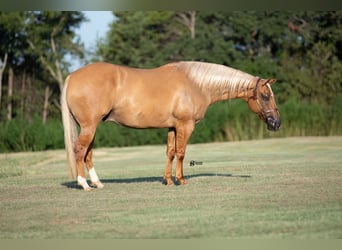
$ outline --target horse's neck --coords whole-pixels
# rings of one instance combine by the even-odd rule
[[[249,93],[252,88],[253,90],[253,83],[254,82],[249,79],[245,81],[242,81],[238,83],[231,82],[231,79],[227,79],[227,82],[218,84],[212,84],[205,86],[202,87],[203,92],[209,97],[210,101],[211,104],[220,101],[231,99],[240,99],[247,100],[250,93]]]
[[[211,104],[212,103],[223,100],[237,98],[247,98],[248,90],[255,81],[256,77],[249,74],[236,69],[221,65],[208,63],[194,62],[181,62],[177,64],[183,69],[184,69],[190,79],[200,87],[205,95],[209,98]]]

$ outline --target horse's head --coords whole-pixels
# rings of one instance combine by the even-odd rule
[[[261,120],[262,120],[266,123],[269,130],[276,131],[279,129],[281,123],[280,119],[280,115],[277,108],[274,95],[272,91],[271,86],[277,79],[258,79],[253,89],[250,89],[247,100],[250,109],[259,116]]]

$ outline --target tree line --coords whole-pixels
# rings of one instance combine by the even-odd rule
[[[113,22],[107,38],[99,44],[97,54],[107,61],[138,67],[154,67],[171,61],[186,60],[194,60],[214,62],[234,67],[256,75],[278,78],[277,95],[281,103],[291,97],[302,99],[308,102],[318,102],[322,104],[330,104],[341,91],[342,66],[341,62],[342,54],[341,50],[342,40],[342,12],[279,11],[213,12],[158,12],[124,12],[114,13],[118,20]]]
[[[342,11],[246,11],[224,12],[194,11],[137,11],[133,12],[112,12],[115,17],[105,38],[98,41],[91,61],[103,61],[135,67],[146,68],[156,67],[169,62],[183,60],[191,60],[211,62],[227,65],[261,77],[274,77],[279,79],[273,88],[283,120],[283,130],[277,136],[306,135],[322,135],[341,134],[342,100],[341,94],[342,84]],[[3,143],[0,150],[38,150],[63,147],[60,117],[59,97],[65,77],[69,72],[70,58],[81,58],[87,52],[76,34],[77,28],[87,20],[82,12],[64,12],[30,11],[28,12],[0,12],[0,139]],[[265,131],[262,124],[240,103],[236,101],[215,105],[209,109],[207,116],[191,138],[192,142],[262,138],[274,136]],[[96,146],[122,146],[165,142],[163,130],[140,131],[136,130],[127,130],[119,126],[109,126],[105,124],[100,126],[95,140]]]
[[[65,76],[69,73],[68,69],[71,63],[66,60],[66,55],[83,57],[84,49],[80,40],[76,35],[76,30],[86,19],[82,12],[62,12],[40,11],[30,11],[26,12],[0,12],[0,108],[0,117],[1,121],[8,120],[9,122],[13,118],[19,118],[30,121],[36,115],[42,116],[42,122],[45,123],[49,117],[54,117],[58,116],[59,110],[59,95],[63,87]]]

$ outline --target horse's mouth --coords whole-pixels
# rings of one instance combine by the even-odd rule
[[[281,123],[280,118],[276,119],[275,119],[272,117],[268,117],[266,120],[267,125],[267,129],[271,131],[275,131],[279,130]]]

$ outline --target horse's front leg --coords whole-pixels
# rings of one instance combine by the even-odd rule
[[[176,167],[176,175],[175,173],[176,180],[179,184],[184,185],[186,184],[183,173],[183,161],[185,156],[186,148],[189,139],[194,129],[194,122],[188,122],[177,126],[176,131],[176,154],[177,158]]]
[[[166,153],[167,159],[165,171],[164,176],[164,180],[163,182],[167,185],[172,185],[174,184],[172,180],[172,166],[173,160],[175,156],[175,129],[173,128],[169,128],[168,134],[167,147]]]

